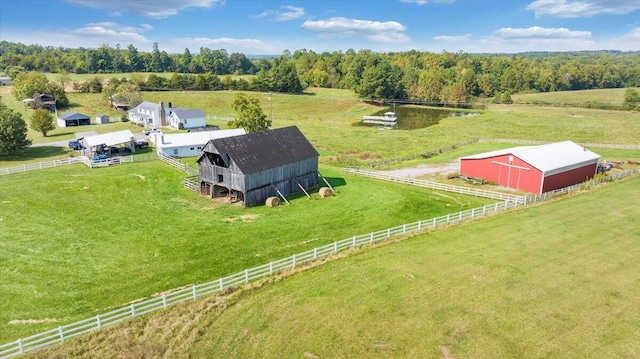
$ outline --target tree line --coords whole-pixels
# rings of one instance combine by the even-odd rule
[[[567,52],[536,52],[516,54],[477,54],[444,52],[440,53],[413,51],[386,53],[378,53],[368,50],[349,50],[317,53],[311,50],[301,49],[291,53],[286,50],[279,56],[250,59],[242,53],[228,54],[225,49],[214,50],[204,47],[193,55],[188,48],[181,54],[171,54],[160,50],[156,42],[151,52],[140,52],[132,44],[125,48],[103,45],[96,49],[47,47],[1,41],[0,46],[0,66],[10,77],[22,71],[102,74],[136,72],[163,72],[174,73],[169,79],[151,74],[143,81],[136,81],[140,89],[218,90],[227,89],[300,93],[306,86],[351,89],[362,98],[383,99],[402,99],[427,102],[464,103],[483,98],[506,101],[513,93],[633,87],[640,86],[640,52],[602,51]],[[225,75],[256,75],[247,80]]]

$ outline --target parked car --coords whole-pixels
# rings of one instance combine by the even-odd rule
[[[72,140],[71,142],[70,140],[68,144],[69,148],[70,148],[74,150],[78,150],[82,149],[82,146],[80,142],[76,140]]]
[[[159,135],[163,134],[162,130],[154,128],[155,129],[151,129],[143,131],[144,134],[147,135],[159,134]]]
[[[108,159],[108,155],[104,154],[100,154],[95,156],[92,158],[92,161],[101,161],[106,160]]]
[[[134,143],[135,148],[137,149],[141,149],[148,148],[149,144],[148,141],[141,139],[140,140],[136,140]]]

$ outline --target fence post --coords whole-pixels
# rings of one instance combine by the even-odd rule
[[[317,248],[318,247],[314,248],[314,258],[313,256],[314,260],[317,259]]]
[[[223,285],[223,280],[221,276],[219,279],[219,288],[220,292],[222,292],[224,288]]]
[[[387,228],[387,237],[388,239],[391,235],[391,228]]]
[[[338,251],[338,246],[337,242],[334,242],[334,253],[337,253]]]
[[[131,304],[130,309],[131,307],[131,317],[135,317],[135,309],[134,304]]]
[[[193,298],[195,301],[197,298],[197,290],[195,284],[192,286],[192,290]]]
[[[273,274],[273,262],[270,262],[269,265],[270,274]]]
[[[58,329],[61,343],[62,342],[64,341],[64,335],[62,327],[63,326],[59,326]]]
[[[24,351],[22,339],[18,339],[18,343],[19,351],[20,354],[24,354]]]
[[[436,226],[436,221],[437,217],[435,217],[434,216],[433,221],[432,227],[435,228]]]
[[[166,309],[167,307],[166,295],[164,293],[162,296],[163,309]]]
[[[352,239],[352,247],[355,247],[356,245],[356,236],[353,236]]]
[[[100,317],[99,313],[96,317],[97,327],[99,329],[101,329],[102,328],[101,323]]]
[[[421,229],[421,221],[418,221],[417,227],[417,231],[420,231]]]
[[[462,211],[460,211],[459,214],[459,220],[462,220]]]
[[[406,234],[406,224],[403,224],[403,234]]]
[[[292,268],[295,268],[296,266],[296,256],[297,255],[293,254],[292,259]]]
[[[245,283],[248,283],[249,281],[249,273],[248,269],[245,269]]]
[[[374,240],[374,234],[372,231],[370,234],[370,243],[373,244]]]

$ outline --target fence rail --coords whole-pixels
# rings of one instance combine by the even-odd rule
[[[532,140],[512,139],[490,138],[483,138],[478,141],[489,143],[507,143],[529,145],[540,145],[550,143],[550,141],[540,141]],[[640,150],[640,145],[630,144],[612,144],[590,143],[580,143],[582,146],[594,148],[618,149],[631,150]]]
[[[102,314],[59,327],[0,346],[0,358],[10,358],[40,348],[62,342],[67,339],[109,326],[131,318],[161,310],[180,303],[197,299],[203,296],[223,292],[226,288],[235,287],[286,270],[295,268],[342,251],[379,242],[393,237],[416,234],[471,219],[497,214],[516,207],[547,200],[559,195],[586,188],[604,182],[640,174],[640,168],[605,177],[601,177],[576,185],[540,195],[524,196],[499,202],[454,213],[402,225],[351,237],[265,264],[205,283],[191,285],[136,303]]]
[[[526,196],[521,196],[502,193],[502,192],[483,190],[460,186],[456,186],[437,182],[404,177],[394,176],[386,174],[353,168],[344,168],[343,171],[366,177],[393,182],[407,184],[430,189],[456,193],[491,199],[503,201],[507,200],[525,204]]]
[[[184,178],[183,183],[184,188],[186,188],[194,192],[200,193],[199,176],[195,175]]]
[[[206,116],[206,120],[219,121],[232,121],[236,118],[228,116],[214,116],[208,115],[210,116]]]
[[[79,163],[83,163],[84,157],[80,156],[81,157],[73,157],[42,162],[10,167],[0,168],[0,175],[7,175],[19,173],[45,169],[52,168],[74,164]]]
[[[189,167],[184,163],[182,163],[175,159],[162,153],[159,153],[158,156],[159,159],[173,167],[187,173],[192,176],[198,174],[198,171],[194,169]]]
[[[415,234],[480,216],[485,216],[501,212],[523,204],[510,200],[442,216],[389,228],[361,235],[357,235],[259,266],[241,271],[234,274],[201,284],[195,284],[102,314],[59,327],[0,346],[0,357],[8,358],[50,345],[63,342],[68,339],[118,323],[128,319],[161,310],[180,303],[197,299],[203,296],[222,292],[227,288],[239,286],[285,270],[292,269],[339,252],[365,245],[372,244],[394,237],[405,235]]]

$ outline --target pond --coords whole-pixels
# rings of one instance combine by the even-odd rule
[[[393,108],[385,108],[373,114],[375,116],[383,116],[385,112],[391,111],[395,112],[398,119],[397,123],[392,129],[407,130],[413,130],[428,127],[436,124],[442,119],[453,116],[472,116],[477,115],[480,113],[455,110],[441,109],[397,106],[394,111]],[[357,125],[361,126],[382,127],[379,125],[375,125],[363,124],[362,121],[358,121]]]

